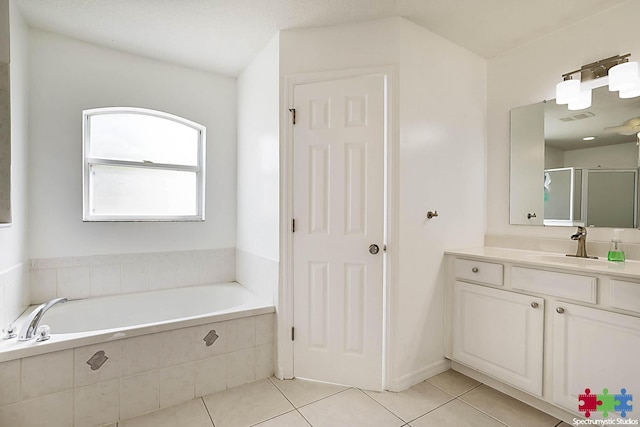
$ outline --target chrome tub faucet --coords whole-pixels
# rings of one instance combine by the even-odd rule
[[[582,226],[578,226],[576,233],[571,236],[571,240],[576,240],[578,243],[576,255],[566,254],[566,256],[582,258],[598,259],[598,257],[587,256],[586,247],[587,229]]]
[[[59,303],[63,303],[69,300],[66,298],[56,298],[40,305],[30,313],[28,317],[24,321],[20,329],[18,336],[18,341],[26,341],[35,338],[38,328],[43,316],[50,308]],[[43,340],[49,339],[47,335],[47,338],[43,338]]]

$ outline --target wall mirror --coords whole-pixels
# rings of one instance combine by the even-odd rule
[[[4,62],[0,61],[0,226],[11,224],[11,145],[10,122],[10,93],[9,64]]]
[[[617,92],[610,92],[606,86],[593,90],[592,106],[586,109],[574,111],[568,110],[566,105],[558,105],[552,100],[517,108],[511,111],[510,218],[510,224],[561,226],[573,226],[582,225],[599,227],[638,228],[638,181],[640,125],[640,98],[619,99]]]

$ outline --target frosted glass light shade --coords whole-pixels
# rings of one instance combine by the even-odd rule
[[[580,80],[566,80],[561,82],[556,85],[556,103],[559,105],[567,104],[578,98],[580,95]]]
[[[592,99],[592,92],[589,88],[585,90],[581,91],[578,97],[572,100],[568,104],[568,110],[579,110],[591,107]]]
[[[638,85],[639,81],[639,68],[637,62],[626,62],[628,63],[619,64],[608,70],[609,80],[609,91],[620,91],[628,89]]]
[[[640,96],[640,84],[637,85],[627,89],[621,90],[620,89],[619,96],[619,97],[624,99],[629,98],[633,98],[639,96]]]

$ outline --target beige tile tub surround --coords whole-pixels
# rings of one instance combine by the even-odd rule
[[[204,284],[236,281],[236,248],[223,249],[129,254],[99,255],[91,256],[35,259],[30,260],[30,278],[31,304],[41,303],[57,297],[65,297],[73,299],[138,292]]]
[[[0,426],[22,427],[55,426],[93,427],[114,423],[191,401],[197,397],[273,376],[273,335],[274,313],[261,315],[146,335],[39,355],[0,363]],[[99,369],[93,371],[86,361],[99,351],[104,351],[107,359]],[[208,347],[203,338],[212,329],[220,337]],[[48,408],[45,412],[33,408]],[[118,425],[138,425],[132,422]],[[231,339],[231,332],[239,335]],[[43,412],[49,414],[41,420]]]

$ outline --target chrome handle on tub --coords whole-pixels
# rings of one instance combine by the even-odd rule
[[[539,307],[539,304],[536,302],[532,302],[531,305],[531,307],[535,309]]]
[[[556,311],[559,314],[563,314],[565,312],[564,308],[560,307],[558,307],[557,306]]]
[[[479,272],[479,268],[477,267],[473,267],[472,270],[473,273],[477,273]]]

